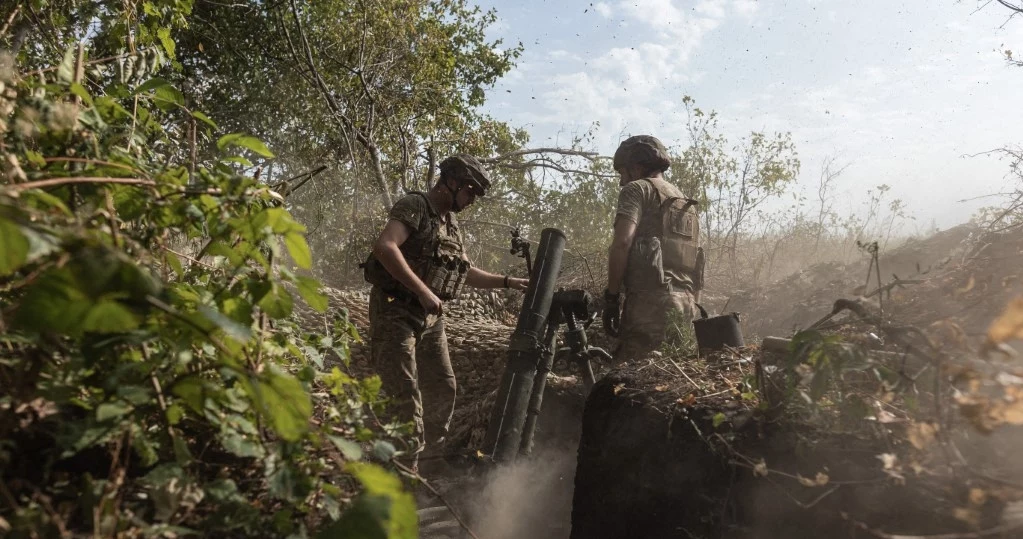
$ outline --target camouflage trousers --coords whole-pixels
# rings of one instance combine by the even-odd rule
[[[455,375],[450,361],[443,316],[426,315],[418,302],[397,301],[375,287],[371,291],[369,304],[371,353],[374,367],[381,378],[383,391],[393,400],[393,408],[401,421],[413,421],[415,441],[413,464],[417,463],[420,453],[446,436],[454,410],[457,389]]]
[[[674,325],[669,322],[669,314],[673,311],[678,311],[679,316],[673,318],[673,322],[689,325],[696,315],[696,307],[693,294],[687,290],[669,292],[668,290],[652,290],[648,291],[627,293],[623,310],[618,344],[613,353],[613,358],[616,363],[641,359],[658,349],[667,338],[676,338],[680,333],[679,328],[669,327]]]

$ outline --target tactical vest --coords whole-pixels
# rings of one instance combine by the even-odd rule
[[[426,238],[418,245],[413,242],[407,241],[398,248],[412,270],[439,299],[446,301],[457,297],[463,287],[471,264],[463,258],[463,245],[457,232],[448,231],[438,215],[430,213]],[[414,294],[392,276],[371,252],[366,261],[360,265],[364,271],[364,278],[370,284],[378,287],[387,294],[407,300],[415,299]],[[421,196],[430,204],[424,193],[413,192],[409,194]]]
[[[651,183],[658,195],[660,224],[658,232],[648,237],[636,236],[631,250],[626,275],[626,289],[634,291],[667,287],[672,277],[677,282],[692,281],[694,291],[702,289],[703,253],[699,246],[699,236],[700,228],[698,215],[695,209],[696,201],[682,196],[674,186],[659,178],[648,178],[643,180]]]

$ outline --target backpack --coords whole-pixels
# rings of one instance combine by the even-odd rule
[[[694,290],[702,289],[704,259],[703,250],[699,246],[700,227],[699,216],[696,210],[697,201],[683,196],[676,195],[677,190],[663,179],[653,178],[647,180],[654,186],[660,199],[661,229],[659,236],[662,269],[665,274],[673,274],[677,277],[686,276],[694,282]]]

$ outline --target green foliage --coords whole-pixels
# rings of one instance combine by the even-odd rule
[[[235,146],[264,159],[273,155],[262,142],[248,135],[197,133],[198,122],[215,129],[213,121],[185,107],[184,96],[167,80],[154,78],[129,90],[113,79],[104,87],[79,84],[66,59],[47,78],[18,79],[13,72],[0,72],[0,154],[5,180],[0,195],[0,461],[5,488],[0,504],[0,524],[11,537],[55,536],[62,532],[107,536],[205,535],[214,536],[305,536],[361,517],[381,532],[367,537],[416,537],[415,504],[396,478],[381,467],[355,463],[381,453],[361,450],[382,443],[370,417],[380,408],[378,379],[356,380],[337,369],[326,371],[325,356],[347,364],[348,341],[359,336],[342,317],[328,335],[306,334],[295,323],[293,290],[320,312],[328,306],[317,281],[285,266],[285,252],[299,268],[309,268],[312,258],[302,227],[281,204],[281,198],[221,151]],[[144,3],[145,18],[178,19],[190,4],[180,1]],[[101,36],[114,36],[132,13],[95,11]],[[139,26],[136,35],[158,41],[173,55],[166,27]],[[191,136],[202,151],[190,152]]]
[[[691,97],[685,96],[682,101],[687,110],[690,143],[676,159],[677,165],[673,167],[672,180],[699,201],[707,251],[713,263],[728,261],[735,277],[735,270],[739,265],[737,254],[739,240],[748,230],[758,208],[765,202],[785,192],[796,181],[800,168],[800,162],[790,133],[772,133],[754,132],[736,143],[731,143],[718,130],[717,112],[708,113],[697,107]]]
[[[667,355],[671,357],[695,357],[698,353],[695,330],[691,318],[677,309],[672,309],[667,313],[666,326],[666,338],[660,349]]]
[[[886,394],[898,388],[900,381],[900,375],[884,364],[870,358],[861,347],[844,341],[840,335],[827,335],[814,330],[798,332],[792,339],[791,350],[783,365],[789,382],[787,406],[798,414],[807,414],[819,420],[830,421],[833,417],[846,424],[855,424],[863,420],[869,413],[871,409],[864,403],[886,398]]]

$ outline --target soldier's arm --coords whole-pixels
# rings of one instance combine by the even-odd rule
[[[386,225],[373,246],[373,254],[389,273],[409,290],[418,296],[422,296],[428,293],[432,294],[429,289],[413,271],[398,248],[411,236],[411,231],[407,225],[400,221],[392,219]]]
[[[466,277],[466,284],[479,288],[501,288],[505,287],[505,280],[507,277],[507,288],[523,291],[528,287],[528,280],[526,279],[494,274],[480,269],[476,267],[470,267]]]
[[[613,238],[609,249],[608,282],[608,291],[612,294],[619,294],[621,285],[625,272],[629,252],[635,237],[637,223],[622,215],[618,215],[615,221]]]

